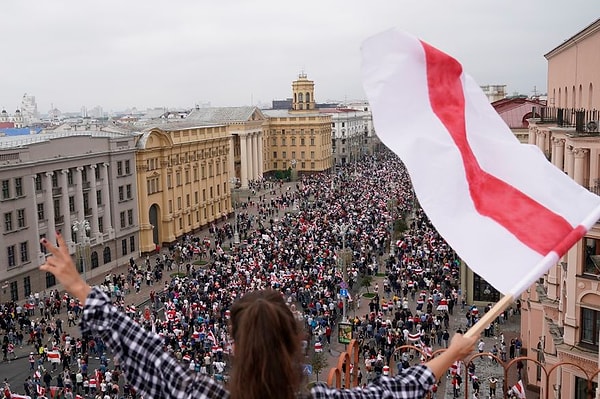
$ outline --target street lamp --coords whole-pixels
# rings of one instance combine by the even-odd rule
[[[236,197],[234,202],[232,194],[232,199],[234,211],[234,244],[239,244],[240,240],[238,228],[237,213],[237,204],[238,200],[237,191],[237,184],[239,183],[239,179],[236,177],[232,177],[230,180],[231,185],[232,193],[236,193]]]
[[[88,220],[84,219],[80,221],[77,220],[73,222],[72,227],[73,232],[75,232],[75,237],[77,238],[78,233],[81,229],[82,233],[81,240],[77,239],[76,246],[76,253],[77,261],[81,264],[84,281],[87,281],[86,272],[86,262],[88,258],[90,250],[90,241],[88,235],[90,228],[90,224]]]
[[[343,309],[342,322],[348,322],[347,315],[347,297],[348,281],[347,264],[350,259],[352,255],[352,250],[346,248],[346,235],[349,226],[347,224],[343,224],[339,227],[339,231],[342,236],[342,249],[339,256],[342,269],[342,282],[340,285],[341,289],[346,291],[346,295],[343,295]]]

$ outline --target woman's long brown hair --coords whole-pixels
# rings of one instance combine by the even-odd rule
[[[231,326],[235,346],[233,366],[228,388],[232,399],[292,399],[297,397],[303,378],[300,342],[301,338],[301,326],[281,297],[281,293],[273,290],[249,292],[233,305],[231,311]]]

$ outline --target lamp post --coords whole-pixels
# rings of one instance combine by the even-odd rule
[[[75,234],[76,238],[78,238],[78,233],[81,229],[82,234],[81,239],[77,239],[76,245],[76,253],[77,261],[81,263],[82,273],[84,281],[87,281],[86,269],[86,265],[88,257],[90,250],[90,241],[88,235],[90,228],[90,224],[88,220],[84,219],[80,221],[77,220],[72,223],[72,229]]]
[[[343,224],[339,227],[339,231],[342,236],[342,249],[339,257],[342,268],[342,282],[340,285],[341,289],[347,291],[348,287],[347,264],[351,255],[351,249],[347,249],[345,244],[346,242],[346,234],[348,230],[348,225]],[[342,322],[348,322],[347,315],[347,295],[343,295],[342,299],[343,303],[343,309]]]
[[[234,244],[239,244],[240,240],[238,228],[237,213],[237,204],[238,200],[237,191],[237,184],[239,183],[239,179],[236,177],[232,177],[230,180],[232,190],[232,194],[234,193],[236,194],[235,202],[232,195],[232,199],[234,212],[234,238],[233,240]]]

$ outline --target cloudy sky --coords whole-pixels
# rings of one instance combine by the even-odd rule
[[[546,89],[546,61],[543,55],[597,19],[600,15],[597,0],[493,0],[302,0],[180,0],[166,1],[144,0],[24,0],[2,2],[0,30],[3,55],[0,62],[0,107],[12,113],[17,108],[24,93],[35,95],[40,112],[47,113],[51,104],[63,111],[77,111],[83,106],[90,108],[99,105],[109,112],[134,107],[191,107],[195,104],[209,102],[214,106],[234,106],[266,103],[291,96],[291,83],[302,69],[316,83],[316,101],[361,99],[365,97],[360,80],[360,45],[367,37],[392,27],[400,27],[457,58],[479,84],[506,84],[509,93],[532,94],[534,88],[543,93]]]

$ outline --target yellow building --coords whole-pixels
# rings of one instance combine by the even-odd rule
[[[264,159],[264,172],[273,175],[294,169],[296,174],[309,174],[330,170],[333,164],[331,127],[332,123],[330,115],[321,113],[315,108],[314,81],[308,80],[306,74],[300,74],[298,79],[292,83],[293,100],[291,110],[262,110],[268,118],[265,128]]]
[[[163,245],[171,243],[186,233],[190,233],[206,225],[231,212],[230,173],[231,158],[230,143],[232,139],[225,124],[199,124],[187,121],[167,123],[147,130],[138,138],[136,160],[140,230],[140,252],[145,253],[155,250],[156,245]]]

